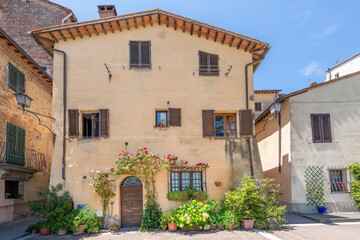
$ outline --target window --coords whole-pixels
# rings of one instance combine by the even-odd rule
[[[20,92],[25,92],[25,75],[13,65],[10,62],[9,65],[9,79],[8,84],[10,89],[15,92],[17,93]]]
[[[130,41],[130,67],[133,68],[150,68],[151,66],[151,55],[150,48],[151,44],[150,41]]]
[[[339,73],[336,73],[335,76],[335,78],[339,78]]]
[[[262,111],[262,104],[260,102],[256,102],[255,105],[255,111]]]
[[[215,134],[217,137],[221,137],[228,136],[234,138],[236,137],[236,114],[215,114],[215,127],[216,129]]]
[[[84,113],[82,114],[83,126],[82,125],[83,129],[82,137],[86,138],[90,138],[99,137],[99,113]]]
[[[170,175],[171,191],[182,191],[191,186],[195,189],[201,191],[203,191],[203,183],[202,172],[171,172]]]
[[[23,186],[22,182],[15,181],[5,180],[5,198],[7,199],[18,198],[22,198],[23,196],[23,189],[22,191]]]
[[[156,111],[156,127],[166,127],[167,125],[167,111]]]
[[[348,189],[347,175],[347,171],[346,169],[343,169],[339,170],[329,170],[330,186],[332,194],[333,193],[337,193],[348,192],[349,187]]]
[[[331,131],[330,114],[311,114],[311,115],[312,135],[314,144],[315,143],[316,143],[332,142]]]
[[[200,51],[199,52],[199,74],[202,75],[219,75],[219,59],[218,55],[208,53]]]
[[[24,166],[25,164],[25,130],[9,122],[7,124],[6,149],[6,163],[13,165]]]

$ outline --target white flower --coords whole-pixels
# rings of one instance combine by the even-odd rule
[[[205,225],[204,229],[207,230],[211,229],[210,228],[210,225]]]
[[[100,173],[99,169],[98,171],[97,169],[96,173]]]
[[[182,222],[179,227],[182,228],[184,227],[184,224]]]
[[[206,213],[203,213],[202,216],[206,219],[210,218],[208,217],[210,216]]]

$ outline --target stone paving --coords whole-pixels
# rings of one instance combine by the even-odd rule
[[[0,225],[0,239],[3,240],[10,240],[23,236],[25,233],[26,235],[25,231],[29,225],[34,224],[38,221],[40,221],[38,219],[33,217],[28,217],[30,218],[27,218],[19,220],[9,223]]]

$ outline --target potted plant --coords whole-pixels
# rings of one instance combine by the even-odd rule
[[[119,225],[114,224],[112,225],[111,226],[111,231],[118,231],[119,229]]]
[[[97,220],[95,211],[91,210],[87,207],[83,209],[80,209],[79,213],[74,217],[72,229],[75,235],[79,235],[83,234],[86,230],[89,234],[93,231],[97,232],[99,229],[99,224]]]
[[[254,215],[251,211],[252,210],[246,210],[248,211],[244,211],[243,219],[242,221],[242,225],[243,229],[253,229],[255,220],[255,216]]]
[[[7,199],[11,197],[11,193],[5,193],[5,198]]]
[[[323,179],[319,176],[315,176],[314,178],[310,180],[306,180],[305,184],[307,193],[307,199],[309,203],[316,206],[319,214],[324,214],[327,212],[327,207],[325,204],[324,186]]]
[[[177,231],[177,226],[174,215],[171,211],[166,211],[168,212],[164,212],[161,217],[161,220],[160,220],[163,224],[164,227],[165,223],[167,223],[169,231]]]
[[[40,235],[47,235],[51,234],[51,232],[50,223],[46,221],[41,221],[39,222],[36,224],[38,228],[39,226]]]

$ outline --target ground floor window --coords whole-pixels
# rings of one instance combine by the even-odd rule
[[[188,171],[182,172],[179,171],[175,172],[170,172],[170,191],[182,191],[186,189],[191,187],[199,191],[204,191],[203,182],[203,176],[202,172],[194,172]]]
[[[347,170],[345,169],[335,169],[333,170],[329,170],[329,175],[331,192],[333,193],[337,193],[348,192],[348,187],[347,174]]]
[[[5,198],[8,199],[18,198],[22,198],[23,196],[22,182],[7,180],[5,180]]]

